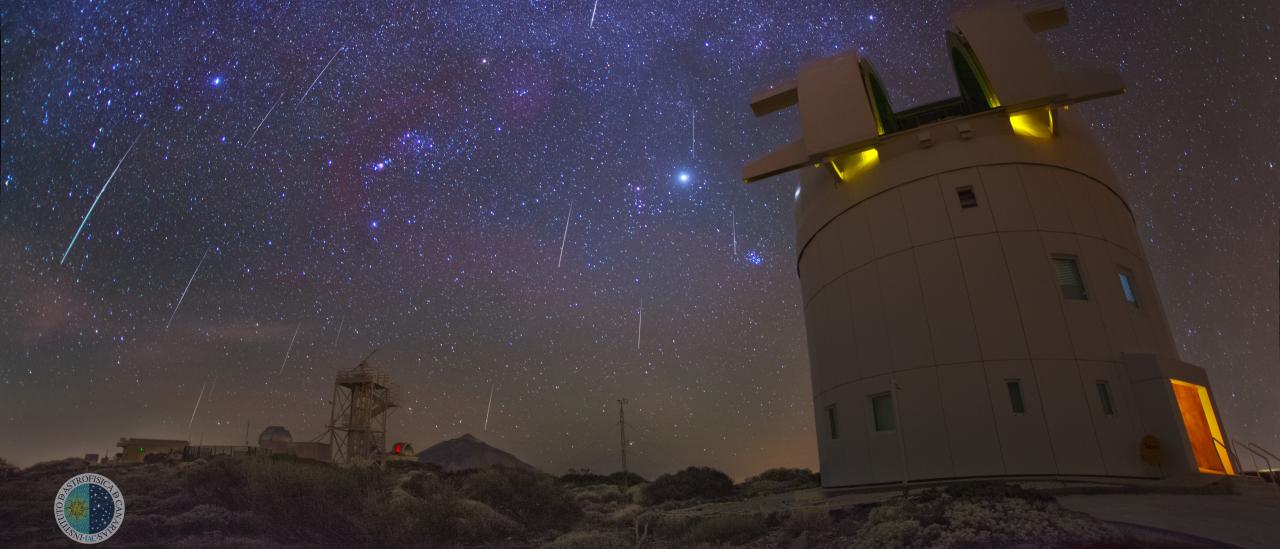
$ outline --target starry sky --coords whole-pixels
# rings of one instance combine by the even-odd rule
[[[122,435],[237,444],[274,424],[307,441],[324,431],[334,370],[353,366],[368,353],[402,385],[402,405],[390,420],[388,441],[409,440],[418,448],[470,432],[547,471],[618,468],[617,399],[626,397],[631,467],[647,476],[689,465],[713,465],[740,479],[770,466],[817,466],[791,212],[794,174],[747,187],[737,178],[742,164],[798,134],[796,116],[752,117],[746,99],[759,86],[790,78],[802,61],[856,47],[877,65],[897,110],[957,94],[945,48],[946,17],[967,2],[581,2],[435,2],[362,5],[350,2],[2,2],[0,235],[0,455],[20,465],[87,452],[107,453]],[[1182,358],[1208,369],[1230,434],[1280,449],[1279,133],[1279,3],[1256,2],[1067,2],[1072,24],[1043,36],[1059,65],[1113,67],[1124,72],[1128,94],[1078,106],[1104,144],[1135,214]]]

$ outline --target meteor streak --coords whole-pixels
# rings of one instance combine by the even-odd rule
[[[119,161],[105,182],[103,186],[83,218],[82,221],[70,242],[60,261],[60,265],[64,264],[68,254],[71,250],[101,197],[127,157],[133,149],[142,134],[140,132]]]
[[[168,330],[183,300],[209,252],[209,248],[207,248],[182,292],[178,301],[176,304],[166,325],[166,331]]]
[[[193,409],[193,412],[189,421],[188,432],[188,441],[190,438],[190,432],[197,412],[205,390],[206,384],[202,384],[202,387],[197,400]]]
[[[345,323],[345,318],[340,319],[340,325],[335,338],[335,346],[337,346],[342,332],[343,327]]]
[[[599,0],[594,0],[593,7],[591,17],[589,25],[589,28],[593,28],[595,18]]]
[[[736,236],[736,224],[735,209],[731,209],[732,236],[733,248],[733,252],[735,261],[738,255],[738,252]]]
[[[340,53],[345,49],[345,45],[340,47],[317,75],[311,84],[298,101],[299,103],[303,101],[327,69],[337,56]]]
[[[691,154],[694,159],[696,159],[696,109],[691,111]]]
[[[637,349],[640,350],[641,340],[641,333],[643,322],[643,299],[641,299],[639,311],[638,323],[637,332]]]
[[[562,244],[560,250],[559,258],[557,264],[557,268],[561,267],[562,262],[564,249],[567,238],[567,233],[569,226],[572,214],[572,203],[570,203],[569,213],[566,218],[566,221],[563,235],[562,236]]]
[[[495,386],[491,384],[491,391],[489,397],[488,405],[486,409],[486,414],[484,426],[484,431],[488,432],[487,431],[487,426],[489,422],[491,407],[492,405]]]
[[[285,356],[282,362],[279,373],[282,374],[290,354],[298,333],[300,329],[301,322],[299,322],[296,328]]]
[[[252,143],[258,132],[265,122],[280,103],[284,96],[284,92],[282,92],[275,103],[272,105],[256,127],[252,133],[250,138],[246,143],[246,147]]]

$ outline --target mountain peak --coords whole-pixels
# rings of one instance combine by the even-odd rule
[[[509,453],[485,443],[469,433],[456,438],[440,442],[418,453],[417,457],[420,462],[435,464],[448,471],[483,468],[493,466],[501,466],[524,469],[535,470],[535,468]]]

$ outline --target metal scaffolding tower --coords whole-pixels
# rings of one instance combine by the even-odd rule
[[[391,409],[398,406],[398,387],[391,382],[390,375],[369,365],[368,360],[375,353],[371,353],[353,369],[338,370],[335,380],[330,419],[327,426],[334,462],[345,464],[374,461],[385,452],[387,418]]]

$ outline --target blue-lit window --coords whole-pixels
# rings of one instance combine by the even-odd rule
[[[1138,306],[1138,301],[1136,297],[1136,292],[1131,277],[1128,273],[1122,271],[1118,274],[1125,300],[1132,305]]]

